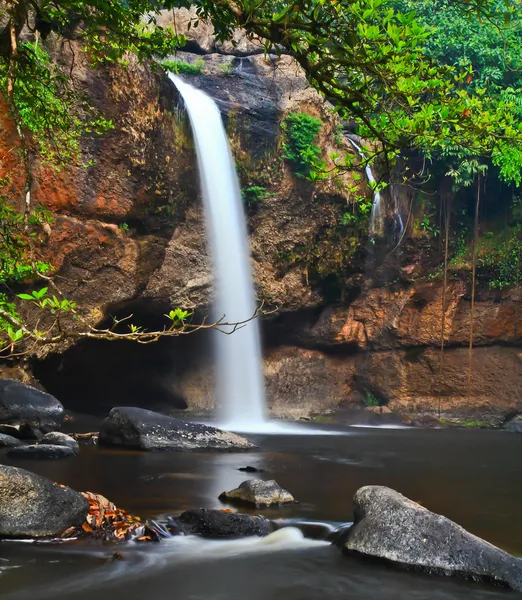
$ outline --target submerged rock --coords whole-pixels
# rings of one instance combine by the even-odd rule
[[[247,536],[265,536],[272,532],[274,528],[270,521],[262,517],[235,513],[212,509],[194,509],[183,512],[175,522],[181,525],[180,529],[185,533],[197,535],[208,538],[231,538]]]
[[[256,447],[246,439],[236,434],[201,424],[188,422],[148,410],[134,407],[116,407],[111,410],[109,415],[103,422],[100,429],[98,444],[108,446],[120,446],[136,449],[158,451],[220,450],[224,451],[241,450],[247,450]]]
[[[343,537],[343,548],[347,552],[386,560],[401,566],[434,574],[454,575],[478,581],[489,582],[509,587],[515,590],[522,590],[522,561],[472,534],[445,517],[435,514],[391,489],[383,486],[366,486],[358,490],[354,497],[354,524]]]
[[[52,537],[57,536],[70,527],[80,526],[85,520],[89,506],[88,502],[78,493],[71,489],[53,482],[44,477],[19,468],[0,465],[0,537],[9,538],[29,538]]]
[[[9,448],[18,446],[22,444],[22,442],[17,438],[6,434],[0,433],[0,448],[5,447],[3,448],[8,447]]]
[[[73,457],[77,453],[71,448],[66,446],[47,444],[34,444],[15,447],[8,451],[8,456],[11,457],[31,459],[57,459]]]
[[[251,505],[258,507],[263,506],[292,503],[295,501],[293,496],[286,490],[281,487],[275,480],[271,480],[265,481],[252,479],[242,482],[238,488],[222,493],[218,499],[233,501]]]
[[[44,435],[42,440],[42,444],[48,444],[58,446],[62,446],[70,448],[78,455],[79,449],[79,445],[77,441],[69,435],[59,432],[50,432]]]
[[[244,467],[241,467],[237,469],[240,471],[250,473],[259,473],[264,472],[264,469],[257,468],[252,466],[248,466]]]
[[[54,397],[33,387],[11,379],[2,379],[0,383],[0,422],[9,425],[19,425],[23,428],[45,432],[57,429],[61,426],[64,418],[64,409],[61,403]]]

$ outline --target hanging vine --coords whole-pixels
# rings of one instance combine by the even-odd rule
[[[472,250],[472,272],[471,295],[470,318],[469,354],[468,375],[468,389],[470,388],[472,375],[472,355],[473,347],[474,325],[475,299],[477,251],[478,241],[479,241],[478,236],[480,199],[481,185],[481,176],[479,173],[477,180],[477,188],[474,221],[474,228]]]

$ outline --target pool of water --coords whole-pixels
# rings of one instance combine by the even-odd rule
[[[121,507],[141,516],[161,518],[195,507],[218,508],[224,506],[216,497],[252,476],[236,470],[249,464],[267,471],[255,477],[274,478],[300,501],[297,505],[257,511],[273,519],[320,521],[334,525],[352,521],[351,497],[359,487],[369,484],[388,485],[436,512],[446,515],[472,532],[517,555],[522,555],[522,436],[495,431],[348,428],[343,435],[298,435],[248,436],[260,446],[256,452],[225,454],[195,453],[157,454],[119,451],[83,447],[78,458],[52,462],[14,461],[0,455],[0,461],[32,470],[76,489],[100,492]],[[522,597],[518,594],[442,577],[430,577],[401,571],[343,556],[338,549],[318,541],[291,539],[266,546],[261,540],[211,541],[189,538],[174,538],[160,544],[103,545],[98,543],[35,544],[11,542],[0,543],[0,597],[13,600],[53,598],[79,600],[95,597],[104,600],[172,599],[181,600],[264,600],[268,598],[294,600],[346,598],[350,600],[433,599],[443,600]],[[112,558],[115,550],[123,554],[122,560]]]

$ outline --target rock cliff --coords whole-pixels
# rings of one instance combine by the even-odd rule
[[[367,223],[346,225],[342,216],[353,207],[353,182],[358,180],[359,193],[371,198],[371,193],[353,172],[345,172],[316,184],[297,178],[282,157],[282,121],[289,112],[305,112],[323,120],[319,144],[328,163],[332,152],[354,154],[328,104],[320,99],[288,56],[264,56],[261,45],[237,33],[235,45],[217,44],[210,26],[191,30],[187,47],[175,59],[192,63],[202,60],[200,71],[189,81],[214,97],[222,110],[243,186],[264,190],[247,208],[257,296],[278,312],[264,320],[266,386],[272,413],[294,419],[319,414],[341,406],[355,407],[376,404],[410,417],[435,413],[499,422],[506,414],[522,410],[522,351],[521,290],[514,288],[499,293],[479,289],[474,322],[474,350],[469,360],[470,284],[455,276],[450,282],[445,304],[445,353],[441,355],[442,282],[418,272],[416,278],[406,276],[409,258],[405,252],[388,283],[379,283],[366,256]],[[207,314],[212,293],[212,273],[208,257],[193,148],[177,93],[166,77],[131,60],[127,68],[91,68],[77,49],[54,44],[54,60],[74,66],[76,76],[105,116],[114,120],[114,130],[97,139],[84,140],[82,150],[84,164],[59,171],[39,164],[32,195],[54,215],[40,252],[54,264],[62,291],[80,304],[84,318],[96,324],[113,315],[134,314],[137,320],[152,326],[170,305],[195,310],[198,317]],[[69,408],[103,412],[116,404],[136,404],[146,407],[205,409],[212,407],[212,360],[208,353],[208,333],[137,348],[129,343],[82,342],[49,355],[35,354],[25,368]],[[4,115],[0,135],[0,191],[9,202],[16,202],[23,187],[23,171],[16,158],[17,133]],[[188,12],[165,13],[165,22],[176,18],[178,30],[186,26]],[[6,362],[10,375],[20,367]]]

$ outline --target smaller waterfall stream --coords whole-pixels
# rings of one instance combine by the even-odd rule
[[[374,191],[374,195],[370,218],[370,226],[369,228],[370,238],[372,238],[379,234],[382,229],[383,214],[382,213],[382,198],[379,191]],[[371,167],[368,163],[365,167],[365,171],[368,182],[372,185],[377,183]],[[349,137],[346,138],[364,161],[366,157],[360,146],[353,140]]]
[[[227,322],[239,322],[250,318],[255,311],[254,291],[251,274],[249,245],[239,183],[219,110],[215,102],[206,94],[171,73],[170,77],[183,97],[192,128],[195,143],[211,253],[215,275],[216,291],[213,314],[217,320],[225,314]],[[238,431],[264,431],[267,425],[259,325],[255,318],[229,336],[216,332],[217,403],[220,426]]]

